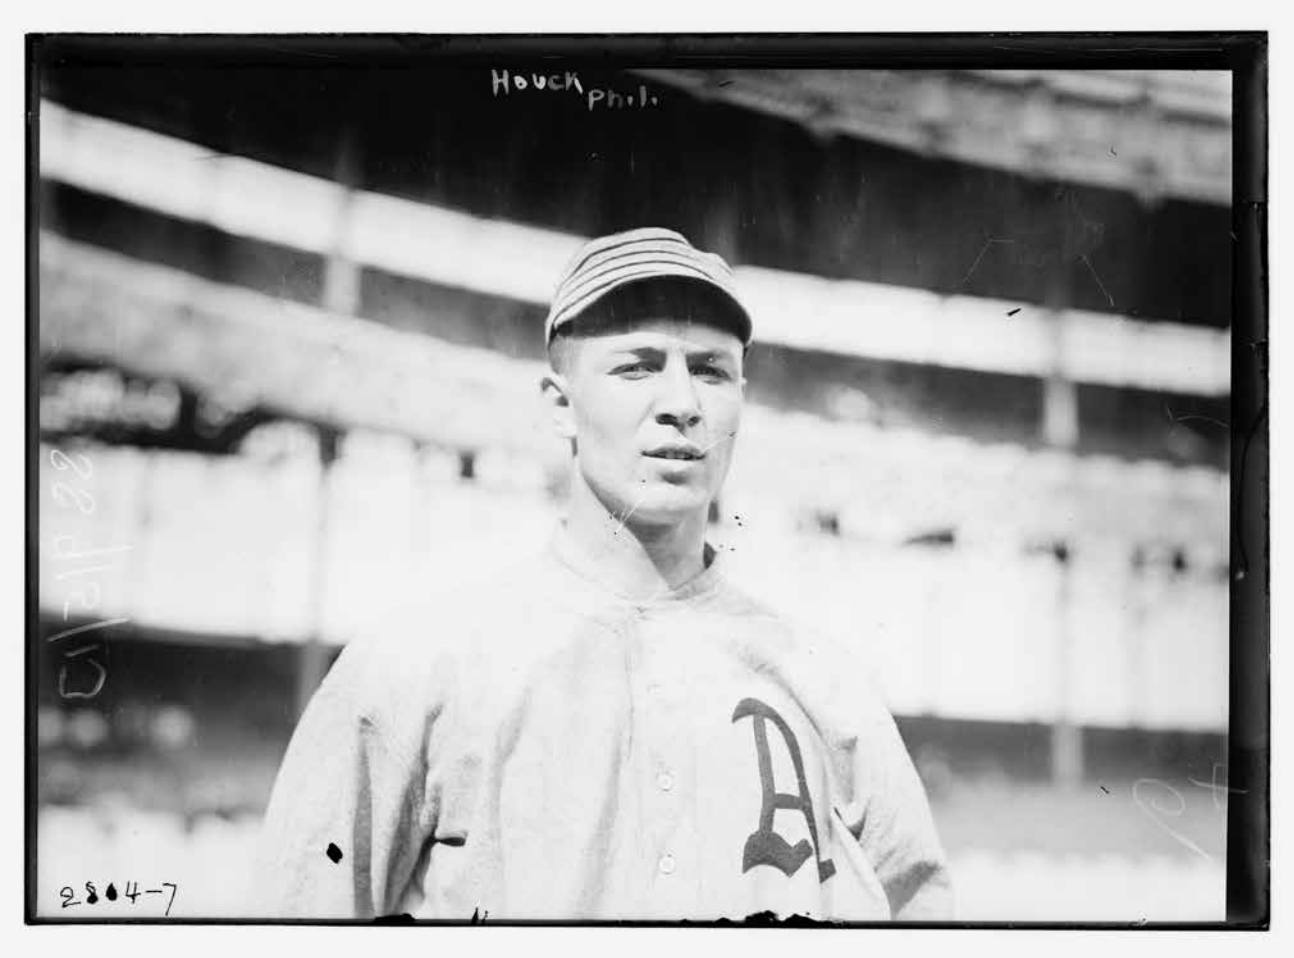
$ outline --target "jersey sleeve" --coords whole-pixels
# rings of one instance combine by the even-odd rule
[[[370,918],[394,913],[435,823],[435,806],[428,800],[426,742],[436,710],[434,701],[426,701],[391,654],[370,641],[357,640],[343,651],[310,702],[294,732],[274,786],[264,822],[256,879],[257,911],[274,918]]]
[[[926,793],[890,713],[877,697],[873,700],[854,756],[857,816],[850,825],[885,890],[893,920],[930,921],[950,920],[953,916],[953,893],[945,855],[938,837]]]

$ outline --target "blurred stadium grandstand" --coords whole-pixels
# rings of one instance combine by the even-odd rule
[[[712,519],[732,575],[778,606],[865,646],[930,792],[967,920],[1207,920],[1223,916],[1227,697],[1230,93],[1227,74],[1107,72],[580,71],[585,88],[652,89],[656,108],[594,111],[575,92],[496,93],[488,70],[223,69],[196,59],[190,67],[52,68],[42,76],[39,128],[40,582],[38,901],[53,912],[61,886],[95,880],[179,881],[174,915],[237,915],[255,888],[242,866],[293,721],[337,651],[382,604],[487,570],[542,542],[559,512],[565,460],[540,416],[541,318],[559,268],[583,237],[636,225],[669,225],[732,261],[756,313],[748,412],[728,489]]]

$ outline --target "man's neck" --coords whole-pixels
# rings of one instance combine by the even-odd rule
[[[572,485],[566,528],[568,535],[590,561],[598,577],[617,592],[635,598],[650,598],[680,587],[702,572],[705,567],[706,516],[704,511],[669,525],[645,524],[631,517],[625,522],[607,508],[577,476]]]

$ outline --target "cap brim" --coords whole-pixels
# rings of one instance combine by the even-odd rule
[[[692,322],[698,322],[731,332],[746,345],[751,341],[752,320],[743,303],[731,292],[710,278],[685,269],[663,271],[656,267],[642,276],[624,275],[580,300],[577,308],[564,311],[559,323],[549,323],[548,340],[560,329],[588,330],[620,325],[662,310]],[[662,291],[660,298],[650,304],[646,295],[647,287],[656,287]]]

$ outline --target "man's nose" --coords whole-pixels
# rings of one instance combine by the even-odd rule
[[[659,423],[674,425],[680,429],[696,425],[701,420],[701,412],[699,400],[691,374],[684,364],[669,364],[661,380],[661,392],[656,405],[656,418]]]

